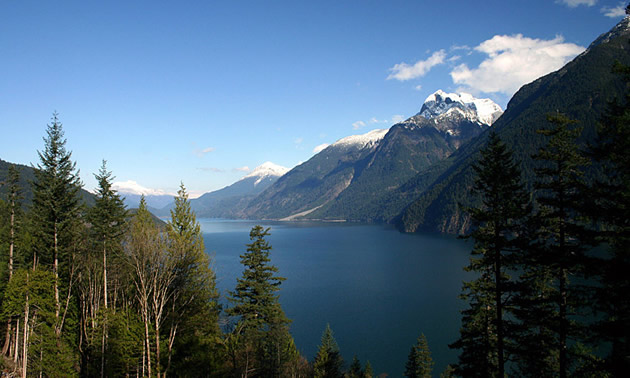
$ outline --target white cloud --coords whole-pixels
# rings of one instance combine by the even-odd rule
[[[597,0],[556,0],[556,3],[563,4],[571,8],[573,8],[577,7],[581,5],[590,6],[588,7],[593,6],[596,4]]]
[[[294,139],[294,143],[297,145],[299,145],[303,142],[303,138],[301,137],[296,138]]]
[[[433,53],[430,57],[425,60],[421,60],[412,65],[403,62],[395,65],[388,70],[391,72],[387,79],[395,79],[400,81],[404,81],[424,76],[427,73],[436,65],[443,64],[446,57],[446,53],[444,50],[440,50]]]
[[[614,18],[625,17],[626,13],[625,8],[625,3],[621,2],[615,7],[604,6],[601,10],[602,13],[607,17]]]
[[[317,146],[313,149],[313,153],[317,154],[318,153],[325,149],[325,148],[329,146],[329,144],[328,143],[324,143]]]
[[[391,120],[390,122],[393,124],[399,123],[405,120],[406,119],[405,116],[401,115],[394,115]]]
[[[366,126],[365,122],[361,121],[357,121],[352,124],[352,128],[355,130],[359,129]]]
[[[117,191],[121,193],[133,194],[140,195],[173,195],[173,193],[169,193],[163,190],[159,189],[155,189],[147,188],[143,186],[132,180],[121,182],[115,182],[112,184],[112,188]]]
[[[418,85],[414,87],[414,89],[419,91],[422,90],[422,85]]]
[[[238,172],[249,172],[250,170],[250,168],[248,166],[245,166],[241,167],[233,168],[233,171]]]
[[[501,93],[511,96],[523,85],[560,68],[577,55],[585,50],[585,48],[571,43],[564,43],[564,39],[561,35],[551,40],[544,40],[528,38],[520,34],[511,36],[503,35],[497,35],[475,47],[475,51],[486,54],[487,58],[477,67],[471,69],[465,64],[460,64],[453,69],[450,74],[454,83],[461,85],[463,89],[475,93],[483,92],[490,93]]]
[[[195,147],[193,150],[193,154],[200,158],[204,156],[208,153],[212,152],[216,149],[212,147],[208,147],[201,149]]]

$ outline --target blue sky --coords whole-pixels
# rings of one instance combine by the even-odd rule
[[[596,0],[536,1],[333,1],[119,1],[97,2],[8,1],[0,1],[0,132],[0,159],[23,164],[37,163],[37,150],[43,150],[42,138],[53,111],[57,111],[87,190],[97,186],[93,176],[105,158],[117,181],[134,181],[143,187],[174,193],[182,180],[194,196],[229,185],[263,162],[270,161],[290,168],[310,158],[316,148],[347,136],[387,127],[418,112],[425,98],[436,90],[463,91],[493,99],[504,108],[516,88],[563,65],[623,18],[624,2]]]

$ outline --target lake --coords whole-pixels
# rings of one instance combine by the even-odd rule
[[[364,365],[368,359],[376,374],[385,373],[392,377],[402,376],[409,351],[421,332],[426,335],[435,363],[434,376],[439,376],[448,363],[456,362],[458,351],[449,349],[448,344],[457,340],[460,324],[460,311],[466,304],[458,299],[463,281],[472,277],[462,269],[468,262],[472,244],[452,237],[430,234],[403,234],[388,226],[338,223],[243,221],[200,219],[207,252],[213,257],[217,276],[217,285],[223,297],[235,287],[236,279],[242,272],[239,255],[245,252],[250,230],[256,224],[272,228],[268,240],[272,246],[271,260],[279,269],[279,275],[287,278],[281,286],[280,301],[285,312],[292,321],[291,332],[300,351],[310,361],[314,359],[324,327],[329,322],[348,368],[355,353]]]

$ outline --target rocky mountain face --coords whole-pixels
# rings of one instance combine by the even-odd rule
[[[493,125],[493,129],[512,150],[516,159],[520,161],[524,179],[530,186],[534,179],[534,163],[531,157],[545,142],[545,138],[535,131],[549,126],[545,116],[558,112],[578,121],[583,130],[581,142],[585,145],[595,137],[597,124],[606,110],[608,102],[615,98],[621,98],[628,89],[619,75],[612,72],[612,68],[616,61],[630,66],[630,18],[625,18],[608,33],[602,35],[583,53],[562,68],[522,87],[510,101],[505,112]],[[463,146],[446,160],[420,173],[410,180],[395,193],[395,197],[416,198],[397,219],[402,230],[410,232],[426,230],[450,233],[464,233],[470,226],[469,218],[458,204],[469,206],[473,204],[469,193],[474,177],[471,166],[478,158],[479,149],[484,148],[488,132]]]
[[[450,156],[461,145],[483,132],[501,112],[500,107],[489,100],[480,100],[465,94],[449,94],[439,91],[427,98],[422,107],[421,112],[405,121],[392,126],[389,130],[375,130],[365,134],[343,138],[288,173],[250,203],[246,215],[250,218],[350,220],[362,220],[366,221],[383,220],[384,199],[408,180],[431,165]],[[402,207],[391,211],[402,211]]]

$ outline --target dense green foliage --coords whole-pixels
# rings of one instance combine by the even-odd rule
[[[429,378],[432,376],[433,362],[425,335],[422,334],[417,340],[416,344],[411,348],[406,365],[405,373],[405,377],[412,378]]]

